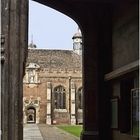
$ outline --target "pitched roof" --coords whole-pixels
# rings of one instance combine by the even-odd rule
[[[41,68],[53,68],[58,69],[56,68],[65,69],[81,69],[82,64],[81,60],[81,56],[80,56],[72,51],[70,50],[55,50],[39,49],[29,49],[28,51],[27,66],[30,63],[34,63],[38,64]]]

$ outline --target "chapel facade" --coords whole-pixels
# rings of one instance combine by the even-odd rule
[[[81,33],[78,29],[78,32],[74,34],[73,38],[73,50],[55,50],[41,49],[37,49],[33,42],[29,45],[28,54],[26,65],[25,74],[23,82],[23,123],[35,123],[58,124],[82,124],[82,85],[82,55],[81,57],[82,51],[82,38]]]

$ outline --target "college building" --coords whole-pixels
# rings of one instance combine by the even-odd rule
[[[80,31],[79,31],[73,35],[73,50],[55,50],[39,49],[32,43],[29,45],[27,62],[26,63],[25,75],[23,81],[23,123],[35,123],[58,124],[82,124],[82,67],[82,36]]]

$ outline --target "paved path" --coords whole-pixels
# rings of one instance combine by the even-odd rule
[[[79,138],[68,133],[52,125],[40,124],[38,124],[38,126],[44,139],[45,140],[81,140]]]
[[[35,124],[25,124],[24,127],[24,131],[23,140],[44,140],[37,125]]]
[[[22,140],[80,140],[79,138],[68,133],[54,126],[43,124],[25,124],[24,127],[24,139]]]

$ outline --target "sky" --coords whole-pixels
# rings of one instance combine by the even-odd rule
[[[29,0],[29,28],[28,41],[30,44],[33,39],[33,43],[37,45],[37,48],[53,49],[57,49],[72,50],[73,46],[73,42],[72,39],[73,35],[77,32],[78,26],[75,21],[72,20],[72,19],[65,15],[53,9],[46,6],[33,1]]]

